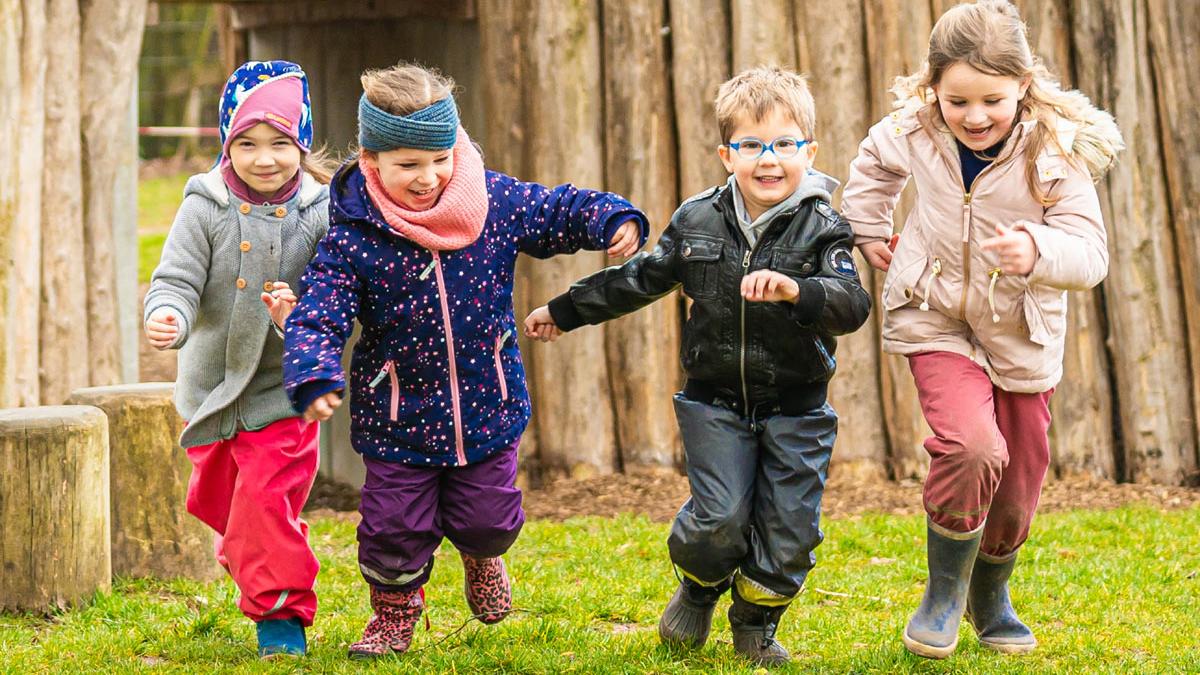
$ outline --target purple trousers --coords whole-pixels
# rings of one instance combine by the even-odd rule
[[[477,463],[459,467],[424,467],[364,457],[366,477],[361,496],[360,511],[362,518],[357,531],[360,570],[368,583],[382,590],[399,591],[421,587],[427,582],[433,565],[433,554],[445,536],[462,553],[479,558],[495,557],[505,553],[518,536],[525,519],[521,503],[521,491],[514,486],[517,466],[517,450],[515,446]]]

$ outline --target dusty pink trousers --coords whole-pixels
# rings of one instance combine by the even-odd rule
[[[980,550],[989,556],[1004,557],[1017,550],[1026,540],[1049,463],[1048,431],[1051,419],[1048,402],[1054,390],[1029,394],[1008,392],[995,387],[981,366],[962,356],[946,352],[924,352],[908,357],[923,413],[934,434],[923,443],[932,460],[924,487],[924,506],[933,523],[956,532],[971,531],[986,523]]]
[[[317,606],[313,585],[320,565],[308,543],[308,526],[299,518],[314,480],[318,464],[318,425],[297,417],[279,420],[258,431],[241,431],[230,439],[186,450],[194,467],[187,493],[187,510],[216,531],[215,550],[218,561],[228,570],[240,592],[239,609],[252,620],[297,618],[306,626],[311,626]]]

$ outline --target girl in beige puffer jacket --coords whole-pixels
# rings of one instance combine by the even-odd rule
[[[882,290],[884,350],[908,356],[923,412],[935,435],[924,442],[932,460],[923,495],[928,521],[930,579],[921,605],[904,631],[905,646],[919,655],[941,659],[955,649],[960,618],[966,609],[983,645],[1004,653],[1030,652],[1037,642],[1009,604],[1007,585],[1020,545],[1025,542],[1049,460],[1049,397],[1061,376],[1066,327],[1066,291],[1091,288],[1106,276],[1108,260],[1106,237],[1094,181],[1109,167],[1124,144],[1110,115],[1093,107],[1081,93],[1063,91],[1031,53],[1017,9],[1003,0],[985,0],[952,8],[934,25],[926,64],[917,74],[897,80],[898,109],[872,127],[852,165],[841,206],[867,262],[887,273]],[[891,243],[893,210],[909,177],[916,182],[917,198],[898,243]]]

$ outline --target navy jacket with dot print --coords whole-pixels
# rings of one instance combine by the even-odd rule
[[[452,466],[478,462],[516,442],[528,423],[530,406],[519,350],[512,297],[514,269],[518,252],[544,258],[563,253],[604,249],[621,224],[632,218],[639,222],[643,244],[649,230],[645,215],[618,195],[563,185],[552,188],[488,171],[489,214],[478,239],[461,250],[432,252],[394,233],[368,197],[362,172],[352,163],[336,175],[330,189],[330,229],[300,282],[301,299],[285,326],[284,385],[297,412],[325,393],[350,389],[351,441],[355,451],[374,458],[426,466]],[[353,352],[348,386],[342,367],[342,353],[356,318],[363,328]]]

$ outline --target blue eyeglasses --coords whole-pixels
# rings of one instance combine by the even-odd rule
[[[758,160],[765,152],[770,151],[779,159],[792,159],[799,153],[800,149],[811,142],[809,139],[799,139],[789,136],[784,136],[775,139],[768,144],[759,139],[751,137],[744,138],[736,142],[731,141],[727,145],[735,151],[740,158],[748,160]]]

